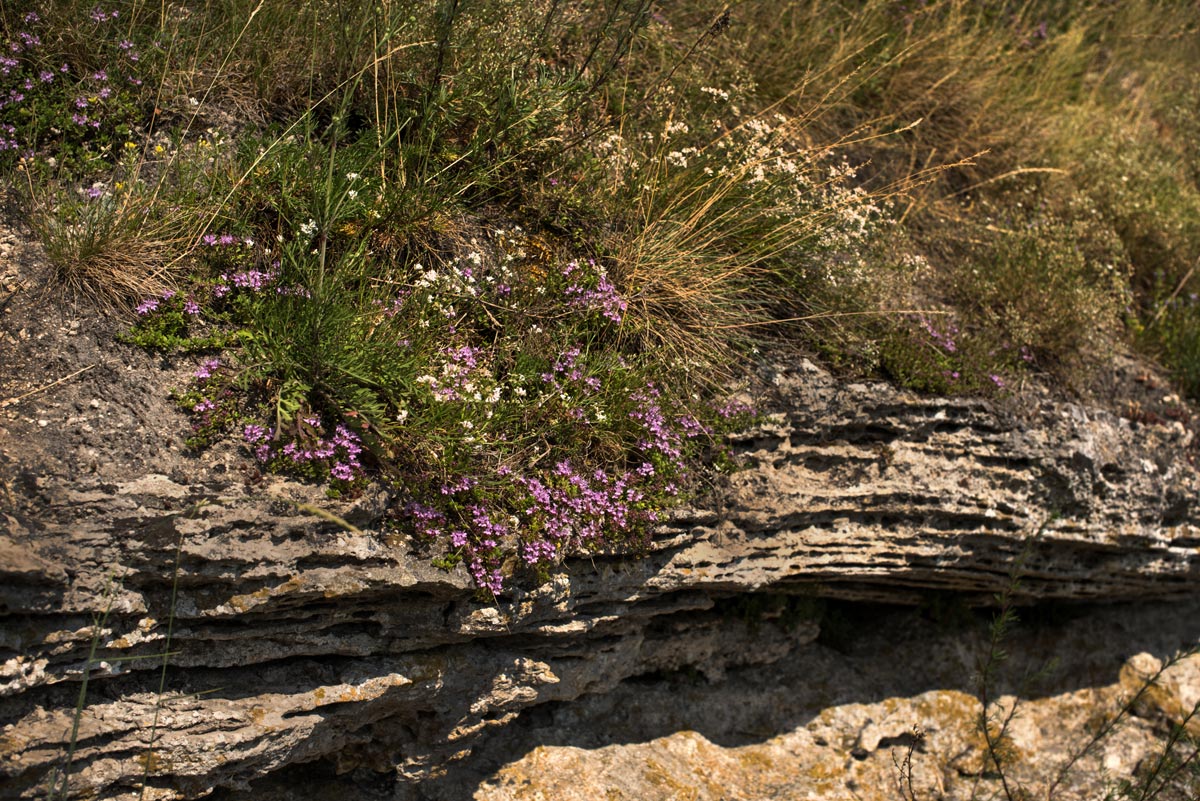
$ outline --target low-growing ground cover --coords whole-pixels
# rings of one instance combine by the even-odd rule
[[[535,578],[570,553],[638,549],[661,513],[696,488],[705,466],[720,461],[721,435],[753,413],[735,393],[761,348],[796,338],[848,373],[882,373],[919,391],[1006,395],[1032,377],[1086,393],[1111,352],[1134,344],[1162,360],[1194,395],[1200,366],[1195,297],[1200,244],[1195,69],[1197,24],[1175,4],[903,3],[870,0],[838,8],[819,3],[487,2],[217,2],[178,8],[129,2],[10,4],[0,13],[6,50],[0,62],[0,155],[11,193],[42,240],[66,299],[125,317],[124,341],[196,362],[193,381],[173,391],[192,419],[191,447],[235,440],[261,469],[312,478],[345,495],[380,480],[396,489],[395,524],[423,541],[442,566],[463,564],[486,596],[516,576]]]

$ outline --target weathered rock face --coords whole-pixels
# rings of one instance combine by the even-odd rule
[[[981,729],[977,661],[991,651],[987,628],[969,617],[932,619],[894,608],[866,610],[849,603],[828,609],[825,621],[854,629],[851,636],[805,646],[771,667],[735,669],[721,682],[709,683],[678,675],[630,685],[519,721],[504,735],[478,749],[476,773],[427,785],[425,798],[523,799],[671,799],[861,799],[1005,797]],[[1010,655],[988,686],[993,736],[1002,746],[1006,779],[1035,798],[1100,799],[1110,785],[1154,764],[1167,722],[1181,720],[1200,696],[1200,659],[1193,657],[1164,670],[1154,691],[1144,693],[1107,736],[1090,745],[1093,737],[1163,664],[1148,653],[1169,651],[1197,635],[1196,603],[1104,607],[1059,606],[1053,616],[1014,632],[1004,643]],[[1016,702],[1016,713],[1001,735],[1001,724]],[[1123,664],[1119,652],[1135,654]]]
[[[102,328],[48,318],[19,286],[3,311],[0,437],[0,798],[44,798],[70,755],[67,796],[108,798],[193,798],[276,775],[253,791],[306,793],[295,766],[319,760],[353,776],[362,798],[374,792],[362,771],[385,771],[390,793],[465,797],[487,772],[524,753],[578,708],[598,721],[619,716],[609,704],[670,693],[656,708],[678,706],[680,675],[704,678],[694,703],[734,720],[760,709],[777,685],[806,697],[751,741],[714,744],[679,717],[664,729],[631,715],[627,741],[662,740],[575,754],[569,743],[535,751],[478,789],[479,798],[637,798],[848,797],[890,775],[887,793],[895,790],[888,755],[921,720],[953,719],[921,745],[927,763],[986,778],[968,684],[931,682],[857,695],[869,664],[886,673],[899,664],[878,649],[842,659],[818,642],[821,599],[916,606],[948,596],[965,609],[1006,590],[1018,601],[1177,601],[1120,625],[1140,636],[1153,621],[1162,630],[1150,644],[1114,642],[1094,680],[1039,699],[1021,723],[1027,730],[1077,707],[1080,721],[1116,696],[1121,661],[1141,651],[1165,653],[1197,639],[1200,518],[1193,502],[1200,483],[1187,458],[1192,435],[1184,426],[1135,422],[1095,409],[1043,399],[1006,412],[981,401],[923,398],[880,383],[843,385],[801,356],[779,356],[767,375],[775,415],[734,442],[747,467],[659,529],[648,556],[634,560],[608,556],[573,561],[543,587],[513,591],[493,605],[476,603],[464,574],[437,571],[409,541],[385,526],[388,493],[376,490],[350,503],[331,503],[314,487],[257,476],[240,454],[219,449],[196,458],[175,443],[186,424],[164,396],[188,369],[114,344]],[[747,626],[767,607],[788,620]],[[899,625],[876,633],[878,646],[903,635]],[[833,744],[826,755],[797,756],[821,740]],[[711,783],[692,781],[698,764],[712,766]],[[351,529],[312,513],[314,507],[338,515]],[[696,794],[670,795],[679,782]]]

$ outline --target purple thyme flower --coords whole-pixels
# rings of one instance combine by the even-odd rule
[[[267,438],[267,432],[265,428],[261,426],[253,424],[244,425],[243,434],[244,441],[250,444],[256,444],[263,441]]]
[[[218,369],[221,365],[220,359],[215,358],[204,361],[201,365],[194,373],[194,377],[198,379],[207,379],[211,377],[212,371]]]

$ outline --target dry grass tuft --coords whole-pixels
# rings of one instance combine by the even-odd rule
[[[29,215],[29,221],[42,242],[56,279],[49,289],[70,304],[88,307],[123,320],[132,319],[135,305],[146,298],[156,297],[176,286],[182,261],[180,254],[186,252],[194,238],[188,234],[185,218],[179,213],[153,220],[145,207],[138,205],[105,208],[101,200],[92,208],[72,208],[78,201],[68,203],[46,204],[34,209]]]

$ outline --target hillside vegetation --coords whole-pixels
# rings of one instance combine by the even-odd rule
[[[191,447],[234,440],[261,469],[310,477],[345,495],[382,480],[395,490],[394,526],[417,537],[441,566],[465,565],[485,597],[516,577],[535,579],[569,553],[638,549],[663,511],[697,488],[706,465],[724,466],[719,436],[752,416],[741,390],[760,351],[797,340],[846,374],[881,375],[921,392],[1007,395],[1035,380],[1085,394],[1112,354],[1132,348],[1167,367],[1185,394],[1200,395],[1200,33],[1194,4],[1171,2],[706,2],[512,0],[380,0],[376,3],[221,0],[180,4],[64,2],[3,4],[0,73],[0,170],[54,267],[59,298],[122,320],[120,340],[196,362],[193,381],[171,390],[192,418]]]

